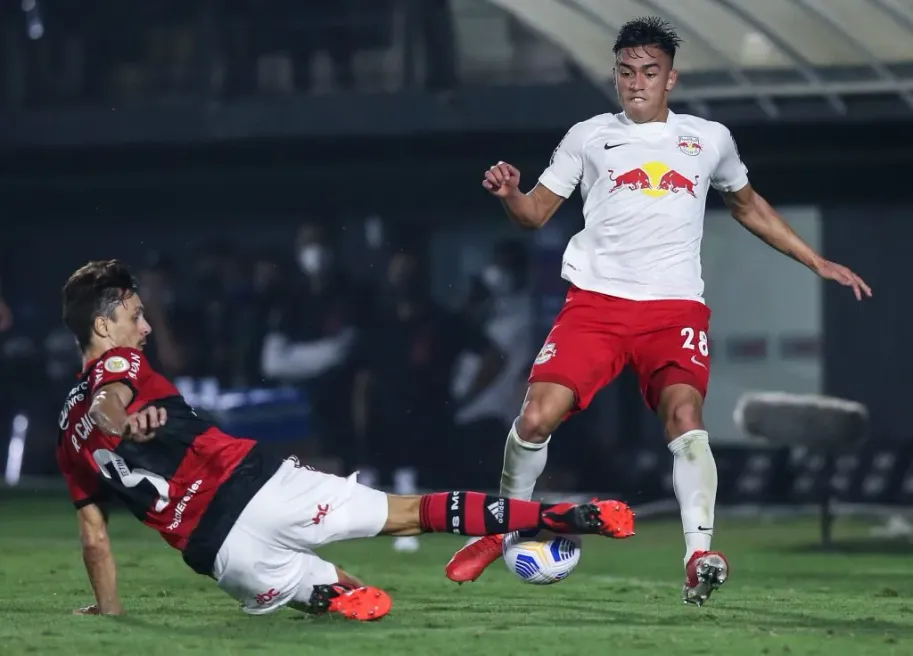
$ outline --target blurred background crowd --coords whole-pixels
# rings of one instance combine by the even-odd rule
[[[262,438],[305,440],[312,456],[334,456],[348,469],[367,466],[392,479],[395,472],[422,464],[428,482],[460,479],[473,473],[481,460],[489,460],[483,484],[490,485],[504,435],[518,408],[533,350],[526,245],[522,240],[501,240],[488,247],[483,267],[465,282],[465,289],[445,304],[432,297],[427,264],[418,244],[386,236],[383,221],[374,216],[364,222],[362,235],[349,238],[348,247],[361,250],[359,275],[331,228],[308,222],[289,232],[288,246],[249,251],[236,243],[206,240],[190,249],[190,259],[173,252],[151,250],[133,264],[152,333],[145,349],[151,363],[205,409],[229,411],[235,394],[258,390],[276,417],[260,421]],[[27,409],[29,415],[51,419],[81,366],[72,338],[53,318],[55,308],[31,308],[27,302],[15,311],[3,303],[3,386],[10,391],[28,379],[20,398],[6,394],[6,414]],[[499,447],[483,455],[477,448],[487,443]]]
[[[89,259],[118,257],[135,267],[150,324],[149,358],[202,410],[213,413],[229,432],[256,437],[337,472],[359,468],[388,487],[495,487],[507,427],[518,411],[529,367],[565,295],[559,264],[566,240],[581,227],[579,198],[567,203],[545,229],[531,235],[512,227],[480,186],[482,171],[501,158],[521,168],[524,189],[532,185],[568,126],[598,113],[619,111],[610,82],[613,33],[625,19],[661,11],[685,36],[673,109],[723,121],[731,128],[754,183],[824,255],[854,267],[877,291],[864,307],[753,240],[711,199],[703,248],[714,369],[706,414],[721,471],[720,501],[797,501],[814,498],[821,484],[836,483],[848,497],[891,503],[913,497],[907,401],[913,382],[906,360],[910,311],[903,295],[913,234],[906,172],[913,163],[913,3],[837,2],[823,19],[812,2],[733,0],[605,0],[601,13],[591,3],[496,0],[176,1],[26,0],[0,3],[0,328],[0,458],[8,484],[54,477],[55,417],[80,365],[74,343],[59,321],[59,290],[69,273]],[[666,447],[627,373],[600,395],[591,410],[564,425],[542,485],[556,489],[622,491],[634,501],[670,498]],[[863,402],[870,408],[873,430],[867,447],[842,459],[836,472],[793,450],[771,449],[741,434],[731,417],[737,396],[752,388],[830,394]]]

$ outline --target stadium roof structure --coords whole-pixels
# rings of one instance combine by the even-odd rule
[[[675,60],[681,77],[674,99],[698,115],[713,115],[723,108],[737,108],[767,119],[822,116],[871,118],[880,114],[907,116],[913,112],[913,0],[489,0],[562,49],[608,97],[616,98],[610,77],[613,41],[619,27],[627,20],[644,15],[660,15],[675,26],[686,43]]]

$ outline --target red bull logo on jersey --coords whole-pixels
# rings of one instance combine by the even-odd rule
[[[679,136],[679,140],[678,147],[681,152],[689,156],[696,156],[700,154],[702,150],[699,138],[692,136]]]
[[[698,174],[691,178],[661,162],[649,162],[640,167],[619,173],[613,170],[609,170],[609,178],[613,183],[610,194],[622,189],[634,191],[639,191],[649,196],[660,197],[670,194],[684,193],[697,198]]]

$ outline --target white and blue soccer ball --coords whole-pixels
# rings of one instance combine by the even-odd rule
[[[508,569],[527,583],[545,585],[556,583],[568,577],[579,563],[581,551],[581,541],[577,536],[557,535],[544,531],[538,534],[516,533],[507,534],[503,542],[503,556]]]

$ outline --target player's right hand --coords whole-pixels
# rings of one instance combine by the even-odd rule
[[[520,180],[520,171],[512,165],[505,162],[501,161],[494,165],[485,173],[482,186],[493,195],[499,198],[505,198],[516,192],[518,188]]]
[[[150,406],[136,413],[132,414],[127,417],[127,423],[124,431],[122,435],[123,439],[135,442],[146,442],[152,439],[155,435],[155,430],[165,425],[167,421],[167,413],[165,409]]]

